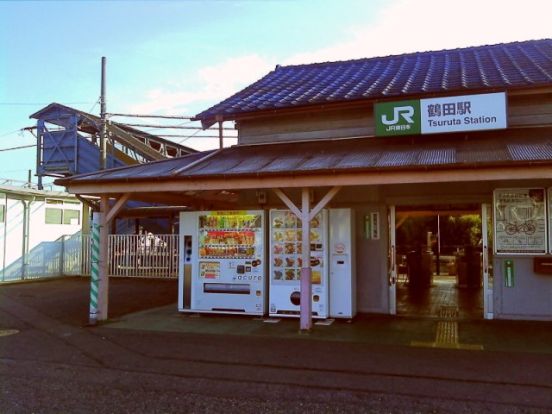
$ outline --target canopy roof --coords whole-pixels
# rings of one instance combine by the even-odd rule
[[[280,177],[282,186],[289,185],[285,177],[366,173],[378,174],[386,172],[401,172],[408,182],[408,171],[448,169],[470,169],[496,167],[515,167],[540,164],[552,165],[552,131],[548,129],[506,130],[499,135],[484,132],[467,134],[450,134],[446,140],[442,140],[442,135],[387,139],[363,138],[255,145],[240,145],[217,150],[188,155],[184,157],[90,173],[56,180],[56,184],[69,187],[78,186],[82,188],[96,184],[129,183],[148,183],[152,188],[145,191],[154,191],[159,182],[192,182],[199,186],[203,180],[217,178],[227,182],[229,187],[238,180],[250,177]]]

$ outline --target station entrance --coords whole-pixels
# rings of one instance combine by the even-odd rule
[[[489,264],[489,247],[491,239],[487,229],[493,228],[488,223],[490,216],[487,205],[473,204],[463,205],[433,205],[392,207],[394,226],[389,229],[394,232],[391,242],[395,244],[391,250],[395,256],[393,283],[390,292],[392,305],[396,314],[402,316],[429,317],[439,317],[446,313],[460,319],[480,319],[489,318],[492,296],[487,293],[492,290],[492,268]]]

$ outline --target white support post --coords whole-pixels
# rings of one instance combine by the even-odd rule
[[[301,331],[310,331],[312,327],[312,281],[311,276],[312,270],[310,264],[310,197],[308,188],[302,188],[302,209],[300,217],[302,221],[302,264],[300,282],[300,327]]]
[[[300,330],[307,332],[312,329],[312,277],[311,279],[312,270],[310,264],[310,222],[331,200],[341,188],[340,186],[334,186],[328,192],[312,210],[310,210],[310,199],[309,188],[302,188],[302,204],[300,210],[281,189],[272,189],[276,194],[286,205],[302,222],[302,259],[303,267],[301,268],[300,287]]]

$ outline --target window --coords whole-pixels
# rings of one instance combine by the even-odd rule
[[[74,210],[68,209],[63,211],[63,224],[72,225],[76,225],[80,224],[80,211],[78,210]]]
[[[75,207],[79,202],[56,200],[46,200],[47,206],[45,210],[45,223],[47,224],[80,225],[80,210],[76,210]]]
[[[48,224],[62,224],[62,220],[63,210],[58,208],[46,208],[45,223]]]
[[[5,205],[0,205],[0,223],[4,223],[5,221]]]

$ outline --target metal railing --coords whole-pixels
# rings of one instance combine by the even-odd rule
[[[110,235],[108,248],[109,254],[109,276],[151,278],[176,278],[178,275],[178,235],[169,234],[159,235],[154,235],[150,233],[142,235]]]
[[[159,235],[146,234],[142,235],[135,235],[109,235],[108,250],[109,276],[122,277],[153,278],[177,278],[179,257],[178,250],[178,235],[169,234]],[[62,236],[58,240],[50,242],[43,242],[34,248],[24,257],[18,259],[2,270],[0,281],[15,281],[33,279],[39,279],[64,276],[90,275],[90,235],[78,233],[70,236]]]

